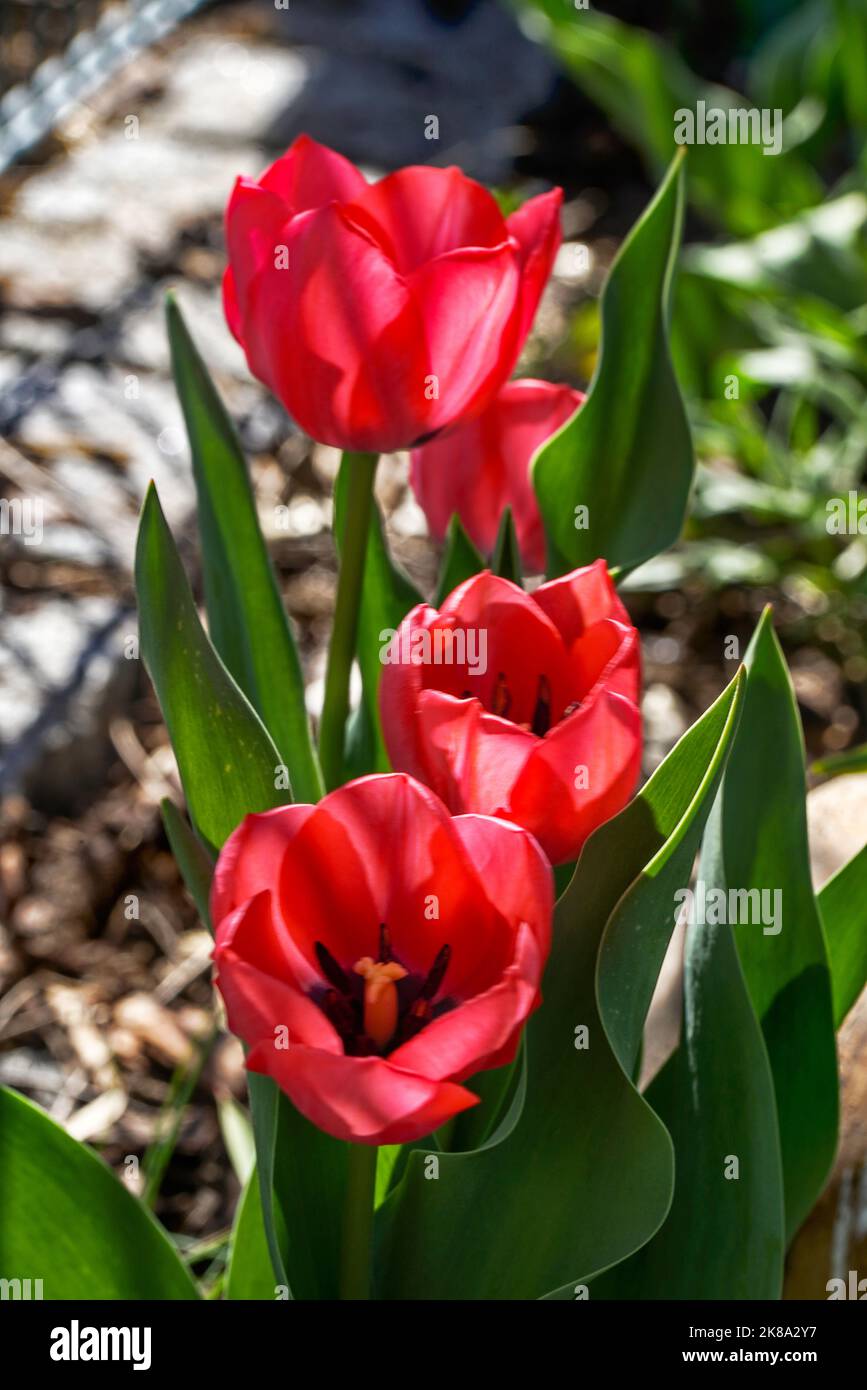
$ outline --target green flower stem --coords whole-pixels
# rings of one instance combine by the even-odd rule
[[[339,1292],[341,1300],[368,1300],[371,1296],[371,1251],[378,1147],[374,1145],[353,1145],[350,1149],[342,1234]]]
[[[378,458],[376,454],[359,453],[351,455],[343,534],[340,540],[340,565],[335,613],[330,642],[319,738],[320,758],[326,790],[331,790],[340,784],[343,764],[345,729],[349,705],[349,682],[355,652],[365,559],[373,501],[373,485]]]

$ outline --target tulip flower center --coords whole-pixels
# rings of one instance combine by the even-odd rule
[[[365,1032],[381,1048],[387,1046],[396,1031],[399,1009],[396,982],[407,977],[408,971],[396,961],[375,962],[368,955],[358,960],[353,967],[354,972],[364,980],[363,1019]]]
[[[394,958],[387,926],[381,923],[378,957],[362,956],[346,971],[322,942],[315,942],[315,954],[329,987],[313,991],[313,997],[338,1032],[348,1055],[385,1054],[412,1038],[430,1021],[453,1006],[453,1001],[447,997],[438,998],[450,959],[450,946],[443,945],[426,976],[413,972]]]
[[[552,701],[551,684],[545,673],[538,677],[535,701],[532,712],[532,719],[525,721],[519,721],[512,716],[512,694],[505,671],[499,671],[490,700],[490,709],[492,713],[501,718],[515,722],[522,728],[542,739],[552,727],[568,717],[581,707],[581,700],[576,700],[567,705],[558,719],[552,719]],[[469,699],[473,698],[474,692],[468,688],[462,691],[462,698]]]

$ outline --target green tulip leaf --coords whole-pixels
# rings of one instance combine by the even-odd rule
[[[591,1282],[590,1299],[777,1299],[781,1296],[785,1242],[783,1178],[773,1079],[761,1028],[753,1010],[730,925],[689,922],[684,969],[684,1009],[681,1043],[644,1094],[670,1134],[675,1148],[675,1190],[671,1211],[657,1235],[633,1256]],[[705,835],[698,876],[708,890],[727,890],[722,863],[721,801],[718,796]],[[573,1297],[570,1286],[553,1296]]]
[[[31,1280],[31,1296],[37,1298],[32,1281],[42,1280],[41,1296],[48,1300],[181,1300],[197,1298],[197,1289],[164,1231],[145,1208],[92,1150],[75,1140],[31,1102],[4,1087],[0,1091],[0,1191],[3,1195],[3,1218],[0,1224],[0,1269],[4,1280]]]
[[[442,559],[434,606],[439,607],[450,593],[462,583],[485,568],[484,558],[469,537],[457,513],[451,516]]]
[[[830,963],[835,1027],[839,1027],[867,984],[867,844],[825,884],[818,895],[818,905],[824,929]]]
[[[247,1182],[239,1199],[233,1228],[225,1294],[227,1300],[274,1300],[276,1285],[264,1222],[258,1173],[254,1170]]]
[[[626,809],[594,833],[585,845],[571,884],[555,909],[553,950],[543,981],[543,1003],[528,1025],[526,1097],[483,1148],[471,1153],[437,1153],[421,1147],[411,1151],[401,1180],[378,1213],[378,1291],[384,1298],[519,1299],[543,1297],[549,1289],[584,1280],[631,1254],[653,1236],[668,1212],[673,1188],[673,1148],[666,1129],[635,1088],[610,1041],[608,1020],[597,1005],[596,962],[604,945],[611,965],[621,957],[615,939],[645,922],[648,946],[627,962],[629,975],[641,977],[635,993],[649,999],[674,918],[674,892],[686,883],[738,718],[742,679],[738,676],[706,714],[692,727]],[[636,1055],[645,1019],[630,1011],[632,1034],[620,1019],[615,1031],[622,1054]]]
[[[654,199],[621,247],[603,290],[601,342],[597,366],[584,406],[535,454],[532,473],[547,536],[550,573],[560,574],[604,556],[611,568],[627,571],[672,545],[681,532],[695,465],[689,426],[672,364],[668,342],[669,297],[680,232],[683,176],[680,157],[675,158]]]
[[[270,809],[288,798],[274,786],[280,759],[261,721],[213,649],[201,625],[182,566],[153,487],[143,509],[136,560],[142,654],[156,690],[177,759],[192,821],[208,849],[217,850],[246,813]],[[295,1111],[270,1078],[247,1073],[261,1185],[262,1209],[277,1281],[287,1286],[295,1297],[325,1296],[308,1292],[325,1286],[333,1267],[332,1212],[342,1210],[341,1166],[345,1147],[316,1130]]]
[[[811,882],[807,834],[803,736],[790,677],[767,609],[745,656],[748,676],[743,715],[724,779],[719,827],[721,880],[728,888],[752,894],[759,904],[764,925],[741,924],[734,936],[753,1005],[761,1024],[774,1078],[784,1171],[787,1234],[790,1240],[814,1204],[825,1183],[836,1149],[838,1112],[837,1069],[831,982],[823,930]],[[752,902],[749,917],[758,916]]]
[[[867,772],[867,745],[860,745],[835,754],[831,754],[815,761],[811,766],[811,772],[816,775],[834,776]]]
[[[214,864],[211,856],[179,810],[170,799],[164,798],[161,802],[162,817],[169,844],[188,891],[193,899],[200,917],[205,926],[211,931],[209,899]]]
[[[136,557],[136,584],[139,604],[141,653],[158,697],[173,746],[192,819],[207,847],[216,851],[248,812],[267,810],[288,799],[275,789],[276,771],[281,760],[262,723],[222,663],[202,628],[183,567],[152,484],[142,510]]]
[[[218,654],[265,724],[288,770],[294,800],[314,802],[323,794],[322,781],[305,705],[303,676],[294,640],[257,517],[255,502],[242,450],[233,425],[191,337],[173,295],[167,298],[167,318],[174,376],[189,436],[197,494],[205,596],[211,640]]]
[[[507,506],[502,515],[491,563],[492,572],[520,586],[522,582],[522,567],[520,554],[511,507]]]

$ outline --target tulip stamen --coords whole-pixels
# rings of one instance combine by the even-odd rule
[[[499,672],[492,701],[494,714],[505,719],[508,718],[512,702],[511,694],[506,683],[505,673]]]
[[[423,984],[419,993],[419,999],[432,1000],[442,983],[451,958],[451,946],[445,943],[440,949]]]
[[[389,929],[384,922],[379,927],[379,957],[365,956],[356,961],[350,973],[342,967],[322,942],[314,942],[314,949],[322,974],[330,987],[313,995],[338,1034],[347,1055],[362,1056],[387,1053],[416,1035],[435,1016],[450,1005],[448,1000],[434,1001],[442,986],[451,958],[451,948],[447,943],[440,948],[426,976],[414,975],[395,959]]]
[[[332,986],[343,995],[349,995],[351,991],[351,982],[346,973],[323,943],[316,941],[314,945],[314,950],[322,973]]]
[[[433,1001],[443,982],[451,957],[451,947],[446,943],[439,951],[413,1002],[401,1020],[396,1041],[399,1045],[408,1041],[423,1029],[433,1016],[434,1008]]]
[[[399,1006],[396,982],[406,977],[409,971],[395,961],[375,961],[367,955],[356,962],[353,969],[364,981],[363,1017],[365,1033],[381,1048],[385,1048],[392,1039],[398,1024]]]
[[[537,699],[532,719],[531,730],[534,735],[541,738],[549,731],[551,723],[551,697],[550,684],[546,676],[540,675],[538,682]]]
[[[387,963],[393,960],[393,954],[389,929],[386,923],[382,922],[379,928],[379,961]]]

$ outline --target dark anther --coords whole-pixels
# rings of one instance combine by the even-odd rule
[[[451,951],[450,945],[446,944],[441,947],[419,992],[418,999],[427,1001],[432,1000],[442,983],[450,961]]]
[[[327,990],[321,1002],[321,1007],[335,1028],[345,1044],[353,1038],[359,1028],[355,1010],[351,1002],[335,990]]]
[[[319,965],[325,978],[339,991],[345,995],[351,993],[351,981],[342,968],[323,944],[318,941],[314,943],[314,948]]]
[[[324,944],[316,941],[314,948],[319,967],[330,987],[324,990],[318,987],[312,995],[336,1031],[348,1056],[371,1056],[390,1051],[412,1038],[443,1010],[452,1006],[449,1000],[434,1001],[444,981],[451,957],[451,947],[447,944],[442,946],[436,955],[429,971],[423,979],[414,973],[399,981],[399,1019],[393,1036],[384,1050],[365,1032],[362,980],[345,971]],[[388,924],[380,923],[378,961],[385,963],[395,960]]]
[[[503,718],[508,718],[511,707],[511,695],[506,684],[505,673],[499,672],[493,698],[493,713]]]
[[[542,738],[549,731],[551,723],[551,704],[550,685],[548,679],[542,674],[538,680],[537,700],[533,715],[531,727],[533,734]]]
[[[389,929],[385,923],[380,923],[379,950],[378,960],[384,963],[390,962],[393,958],[390,935]]]

